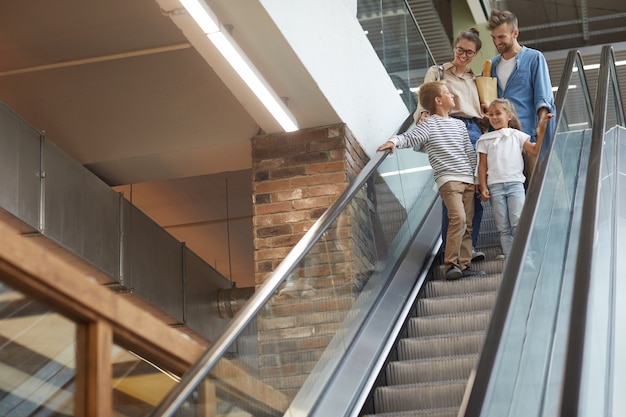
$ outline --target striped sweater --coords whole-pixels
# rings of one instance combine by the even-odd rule
[[[432,115],[425,122],[402,134],[393,136],[390,140],[399,148],[404,148],[424,145],[427,152],[429,162],[434,172],[434,178],[438,188],[449,181],[459,181],[474,184],[479,183],[475,177],[477,157],[469,138],[465,125],[455,118]]]

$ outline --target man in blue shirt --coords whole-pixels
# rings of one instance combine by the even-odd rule
[[[492,10],[488,25],[493,42],[500,55],[491,58],[492,65],[491,76],[498,79],[498,97],[505,98],[513,103],[522,126],[523,131],[531,136],[531,143],[536,141],[536,129],[538,121],[544,113],[555,113],[554,97],[547,64],[544,56],[540,51],[523,46],[518,43],[519,30],[517,17],[509,11]],[[546,129],[546,137],[551,139],[556,126],[553,118]],[[534,159],[528,168],[531,173],[534,166]]]

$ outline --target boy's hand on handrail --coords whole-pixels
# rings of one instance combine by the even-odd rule
[[[377,151],[383,151],[389,149],[390,151],[390,153],[394,153],[396,147],[395,143],[391,141],[388,141],[384,143],[377,148]]]

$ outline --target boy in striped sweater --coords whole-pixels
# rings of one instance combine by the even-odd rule
[[[414,147],[422,144],[428,154],[429,163],[433,169],[435,183],[447,208],[449,221],[444,258],[445,279],[451,280],[469,276],[484,275],[484,271],[474,271],[470,269],[472,254],[471,230],[474,213],[474,196],[477,182],[475,177],[477,158],[464,123],[448,115],[455,106],[454,96],[448,89],[444,80],[424,83],[419,89],[419,100],[421,106],[430,112],[431,116],[422,123],[403,134],[394,136],[379,147],[378,151],[389,149],[392,154],[396,147],[401,148]]]

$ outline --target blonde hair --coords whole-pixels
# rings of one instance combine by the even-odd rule
[[[501,98],[497,98],[491,102],[489,106],[488,111],[490,111],[494,105],[500,105],[504,110],[508,114],[512,115],[511,119],[508,127],[513,128],[518,130],[522,130],[521,122],[518,119],[514,105],[507,99]]]
[[[446,84],[446,82],[442,80],[437,80],[439,81],[427,82],[421,85],[419,91],[419,102],[421,106],[431,114],[435,114],[436,112],[435,98],[443,96],[443,88]]]

